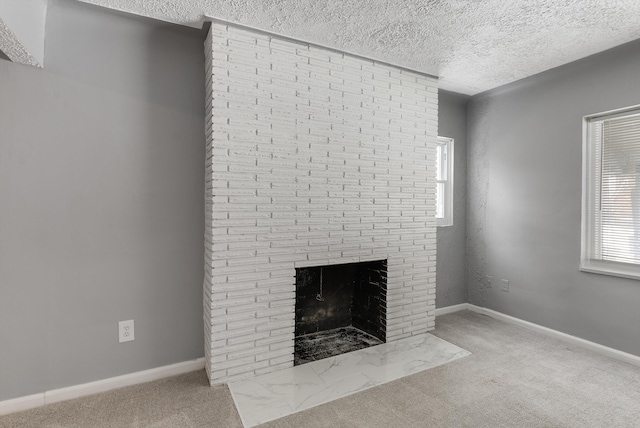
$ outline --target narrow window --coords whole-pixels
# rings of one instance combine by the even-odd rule
[[[636,278],[640,278],[640,106],[584,117],[583,166],[583,193],[581,270],[599,273]]]
[[[453,159],[454,139],[443,137],[438,137],[437,141],[436,166],[436,180],[437,184],[436,193],[436,222],[437,226],[451,226],[453,222]]]

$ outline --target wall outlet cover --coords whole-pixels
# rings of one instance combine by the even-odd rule
[[[502,279],[502,291],[507,292],[509,292],[509,281],[505,279]]]
[[[134,334],[134,320],[128,320],[126,321],[120,321],[118,324],[119,339],[119,343],[133,341],[135,337]]]

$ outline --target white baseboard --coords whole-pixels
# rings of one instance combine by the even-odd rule
[[[42,406],[45,404],[44,399],[44,393],[37,394],[31,395],[3,401],[0,402],[0,416],[8,414]]]
[[[464,310],[468,310],[470,305],[467,303],[461,303],[463,304],[459,304],[435,309],[435,315],[436,317],[456,312]]]
[[[628,353],[593,342],[533,323],[526,321],[489,309],[466,303],[437,309],[435,317],[463,310],[468,310],[485,315],[543,334],[584,348],[596,353],[636,366],[640,367],[640,356]]]
[[[97,381],[64,388],[47,391],[40,393],[8,400],[4,401],[0,401],[0,415],[3,415],[33,408],[48,404],[108,391],[124,387],[157,380],[168,377],[199,370],[204,369],[204,357],[199,359],[170,365],[133,373]]]

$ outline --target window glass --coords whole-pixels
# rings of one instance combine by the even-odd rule
[[[636,107],[627,109],[585,117],[585,131],[583,153],[583,221],[581,268],[583,270],[622,276],[640,277],[640,110]]]
[[[436,180],[437,184],[436,191],[436,224],[439,226],[449,226],[453,224],[453,149],[454,139],[443,137],[438,137],[437,141],[436,160]]]

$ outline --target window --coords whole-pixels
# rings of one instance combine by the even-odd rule
[[[437,184],[436,193],[436,222],[437,226],[451,226],[453,223],[453,157],[454,139],[443,137],[438,137],[437,141],[436,168],[436,180]]]
[[[640,279],[640,106],[637,106],[585,117],[583,128],[583,191],[581,269],[586,271]]]

